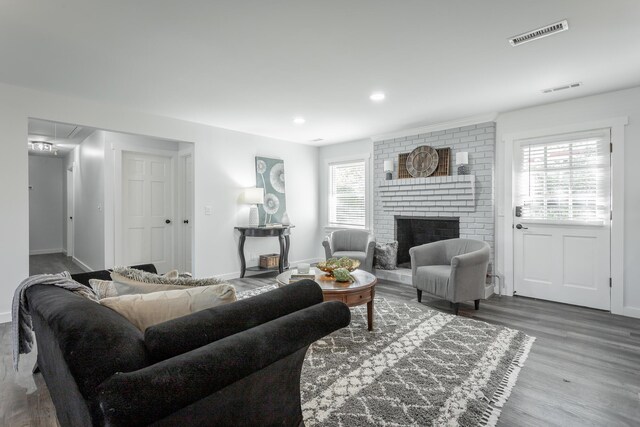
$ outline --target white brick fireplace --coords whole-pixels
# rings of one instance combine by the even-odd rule
[[[398,138],[374,141],[374,232],[378,241],[385,242],[396,240],[395,217],[411,217],[431,219],[441,218],[459,218],[459,237],[483,240],[489,243],[492,249],[492,266],[493,262],[494,230],[494,203],[493,180],[495,157],[495,122],[488,122],[479,124]],[[452,176],[385,180],[383,161],[394,160],[394,178],[397,178],[398,164],[398,154],[411,152],[415,148],[424,145],[451,149],[450,168]],[[407,283],[411,282],[410,271],[401,269],[394,271],[378,271],[377,276]],[[469,175],[457,175],[455,160],[456,152],[469,152]]]

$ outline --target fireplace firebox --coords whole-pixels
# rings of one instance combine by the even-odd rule
[[[432,218],[395,216],[395,237],[398,242],[398,257],[397,262],[399,268],[411,268],[410,261],[409,248],[427,243],[459,237],[459,218],[446,218],[442,217]]]

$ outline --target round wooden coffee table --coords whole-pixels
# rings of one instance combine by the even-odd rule
[[[373,330],[373,308],[375,292],[375,286],[377,282],[377,278],[370,273],[360,270],[356,270],[350,274],[356,279],[352,282],[337,282],[318,269],[312,268],[315,273],[314,281],[319,284],[322,289],[324,301],[340,301],[346,304],[350,307],[367,304],[368,330]],[[291,269],[280,274],[276,277],[279,286],[290,285],[290,278],[292,274],[297,274],[297,269]]]

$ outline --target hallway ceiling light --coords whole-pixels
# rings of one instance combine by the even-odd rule
[[[55,155],[57,155],[57,150],[53,144],[49,142],[43,141],[33,141],[29,143],[29,144],[32,151],[46,153],[51,153]]]
[[[298,116],[293,119],[293,123],[299,125],[305,124],[304,123],[307,121],[303,118],[305,117]]]
[[[378,102],[383,101],[385,98],[385,94],[381,92],[375,92],[370,95],[370,99],[373,101]]]
[[[32,150],[36,151],[45,152],[52,152],[54,148],[53,144],[48,142],[42,141],[35,141],[30,143]]]

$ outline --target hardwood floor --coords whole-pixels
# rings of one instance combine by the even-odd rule
[[[617,316],[601,311],[520,297],[493,297],[480,303],[480,311],[475,311],[472,302],[460,305],[460,315],[521,330],[537,338],[519,378],[498,422],[500,426],[638,426],[640,418],[640,320]],[[55,412],[41,375],[31,376],[31,368],[35,360],[35,353],[22,357],[19,373],[14,373],[11,364],[10,324],[1,324],[0,329],[0,350],[2,357],[0,368],[0,426],[56,426]],[[415,290],[406,285],[380,280],[377,286],[377,297],[417,300]],[[246,290],[272,283],[274,275],[232,280],[238,291]],[[451,313],[448,302],[432,300],[423,295],[422,305]]]
[[[81,273],[85,271],[71,259],[62,253],[53,253],[55,254],[33,255],[29,256],[29,274],[31,275],[47,273],[58,273],[64,271],[68,271],[72,274]]]

